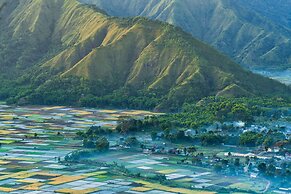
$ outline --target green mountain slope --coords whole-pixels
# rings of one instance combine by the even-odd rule
[[[195,39],[190,35],[170,25],[164,23],[151,21],[143,18],[123,19],[109,17],[96,8],[82,5],[74,0],[24,0],[18,1],[0,0],[0,5],[6,4],[1,12],[0,28],[1,42],[0,65],[2,79],[7,81],[7,77],[14,76],[15,82],[7,84],[10,88],[10,96],[2,92],[2,98],[6,97],[22,103],[60,104],[65,103],[71,104],[85,102],[96,105],[109,103],[115,98],[121,101],[117,105],[124,105],[122,101],[131,99],[134,103],[141,99],[138,107],[155,107],[163,108],[177,107],[186,101],[194,101],[210,95],[229,96],[276,95],[274,94],[286,95],[290,94],[290,88],[274,81],[254,74],[245,70],[211,47]],[[145,98],[148,98],[155,103],[143,104]]]
[[[111,15],[118,16],[143,16],[167,22],[180,27],[184,30],[190,33],[195,37],[208,43],[229,56],[237,62],[251,69],[262,69],[269,70],[291,68],[291,40],[290,17],[290,10],[291,0],[277,1],[269,0],[265,1],[261,0],[240,0],[236,1],[228,0],[136,0],[81,0],[82,2],[93,3],[107,12]]]

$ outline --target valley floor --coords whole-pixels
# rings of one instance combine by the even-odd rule
[[[280,71],[276,71],[270,72],[272,71],[264,71],[256,70],[253,72],[260,74],[264,76],[269,77],[273,79],[277,80],[285,84],[290,85],[291,85],[291,69],[286,69],[288,70]]]
[[[216,193],[211,191],[223,188],[245,190],[260,193],[268,190],[270,184],[266,179],[258,177],[221,175],[217,173],[211,168],[207,168],[179,163],[185,156],[170,156],[166,154],[155,154],[119,147],[111,147],[109,151],[100,155],[95,155],[77,163],[64,163],[64,157],[69,153],[82,148],[82,141],[74,139],[76,131],[86,130],[93,125],[98,125],[114,129],[120,117],[142,118],[147,115],[157,114],[145,111],[117,110],[103,110],[60,107],[11,107],[0,104],[0,193],[29,193],[33,194],[42,193],[48,194],[53,193],[123,193],[172,194],[183,193],[187,194],[194,193]],[[250,150],[228,146],[219,146],[217,147],[198,147],[198,149],[209,155],[217,154],[222,156],[229,152],[237,152],[246,153]],[[171,148],[179,145],[160,141],[152,142],[150,136],[141,133],[138,137],[147,146],[157,145],[161,144]],[[158,175],[165,176],[168,181],[167,184],[161,184],[148,177],[153,177]],[[120,137],[113,136],[108,138],[111,145],[117,144]],[[124,168],[136,176],[130,176],[119,171]],[[119,170],[114,169],[116,165]]]

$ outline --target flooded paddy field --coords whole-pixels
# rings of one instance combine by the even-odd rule
[[[141,193],[154,194],[163,193],[167,194],[188,193],[209,193],[220,188],[236,188],[248,190],[259,193],[265,190],[268,185],[268,181],[262,178],[251,179],[247,176],[226,176],[222,177],[211,169],[179,164],[181,157],[162,154],[155,154],[145,153],[124,148],[112,148],[107,152],[86,158],[88,163],[78,163],[68,165],[62,162],[66,155],[76,150],[82,149],[82,141],[74,138],[77,131],[87,130],[90,126],[102,126],[114,130],[120,117],[144,118],[143,117],[157,114],[145,111],[121,110],[104,110],[61,107],[12,107],[0,104],[0,193],[29,193],[33,194],[42,193],[123,193]],[[113,165],[121,166],[135,174],[142,174],[143,179],[136,176],[130,177],[123,173],[117,173],[112,169]],[[140,133],[137,138],[146,145],[164,143],[151,141],[149,135],[145,133]],[[225,147],[219,148],[202,148],[208,151],[209,155],[215,153],[222,154],[232,149]],[[153,177],[162,176],[171,181],[171,185],[160,184],[158,180],[150,181],[143,177]],[[112,145],[119,141],[119,137],[109,136],[109,140]],[[170,148],[178,145],[170,144],[166,145]]]
[[[182,157],[176,157],[168,156],[161,154],[152,155],[141,153],[129,151],[128,152],[124,151],[123,152],[117,151],[112,151],[101,155],[103,156],[101,158],[99,154],[95,157],[91,157],[90,160],[96,160],[100,162],[113,163],[112,158],[115,158],[114,162],[124,166],[127,169],[134,173],[139,173],[146,177],[153,177],[161,174],[165,176],[167,180],[171,181],[177,185],[182,186],[188,188],[192,188],[194,193],[194,189],[206,189],[212,191],[218,190],[222,188],[236,188],[249,189],[254,191],[259,192],[264,190],[268,182],[264,179],[251,179],[246,176],[224,176],[218,175],[213,169],[196,166],[178,164]]]
[[[107,177],[107,172],[103,169],[91,167],[87,169],[82,168],[82,165],[79,166],[80,170],[73,170],[59,163],[67,154],[82,147],[82,142],[73,138],[77,131],[84,130],[93,125],[114,128],[119,117],[134,117],[139,118],[154,114],[146,111],[110,110],[102,110],[80,109],[61,107],[11,107],[4,105],[0,105],[0,141],[1,145],[0,150],[0,193],[53,193],[57,192],[62,193],[91,193],[104,190],[101,186],[107,185],[108,191],[114,192],[116,190],[108,181],[120,182],[121,190],[129,190],[136,187],[130,185],[134,183],[125,181],[126,177]],[[102,179],[102,183],[98,181]]]

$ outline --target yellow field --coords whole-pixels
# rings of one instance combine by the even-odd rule
[[[13,120],[14,116],[12,115],[0,115],[0,119],[3,120]]]
[[[216,192],[212,192],[196,190],[195,191],[187,189],[181,188],[174,188],[170,187],[155,183],[152,183],[144,181],[134,181],[137,183],[144,184],[145,186],[146,187],[158,190],[166,191],[170,192],[186,194],[213,194]]]
[[[0,191],[3,192],[12,192],[18,190],[16,189],[3,187],[0,187]]]
[[[51,179],[53,181],[49,182],[49,184],[54,185],[64,184],[65,183],[74,181],[86,178],[83,176],[68,176],[65,175]]]
[[[130,189],[133,191],[143,192],[153,190],[152,188],[142,187],[137,187]]]
[[[52,107],[45,107],[40,110],[50,110],[57,109],[66,108],[63,106],[56,106]]]
[[[20,172],[12,174],[11,178],[23,179],[28,178],[35,175],[37,173],[33,172],[29,172],[25,171],[26,172]]]
[[[101,190],[97,188],[89,188],[91,189],[80,190],[66,189],[62,189],[55,191],[59,193],[74,194],[85,194],[95,192]]]
[[[118,111],[114,110],[109,110],[103,109],[105,110],[101,110],[98,112],[105,113],[116,113]]]
[[[164,174],[169,174],[174,173],[177,171],[174,169],[168,169],[166,170],[162,170],[158,171],[159,173]]]
[[[43,183],[35,183],[22,187],[21,188],[21,189],[28,190],[36,191],[39,190],[39,187],[45,184]]]
[[[88,173],[83,175],[83,176],[88,177],[94,176],[103,175],[107,174],[107,171],[98,171],[96,172]]]
[[[0,165],[3,165],[11,163],[9,162],[11,161],[0,160]]]
[[[5,135],[12,134],[14,132],[12,131],[4,130],[0,130],[0,135]]]

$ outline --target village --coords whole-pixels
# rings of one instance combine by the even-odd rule
[[[168,141],[162,132],[155,133],[143,131],[132,134],[118,134],[115,130],[121,119],[127,118],[142,119],[147,116],[151,116],[160,114],[146,111],[122,110],[104,110],[64,107],[13,107],[0,105],[0,191],[4,193],[153,193],[202,193],[239,192],[260,193],[264,192],[283,193],[290,193],[290,173],[286,173],[290,167],[290,152],[281,146],[267,148],[262,146],[246,147],[228,144],[223,144],[212,146],[206,146],[190,142],[181,143]],[[108,150],[87,155],[78,159],[78,161],[70,160],[70,156],[75,153],[90,150],[84,147],[84,141],[78,137],[77,133],[82,134],[91,129],[107,129],[111,133],[105,133],[104,137],[108,140]],[[247,126],[242,122],[220,124],[216,123],[205,128],[205,132],[210,131],[218,134],[227,133],[220,128],[234,128],[232,136],[236,136],[249,131],[263,132],[267,133],[270,126],[255,125]],[[274,126],[280,128],[286,139],[290,138],[290,124],[283,122]],[[197,135],[195,129],[183,129],[183,137],[193,136]],[[273,177],[261,175],[273,170]]]

